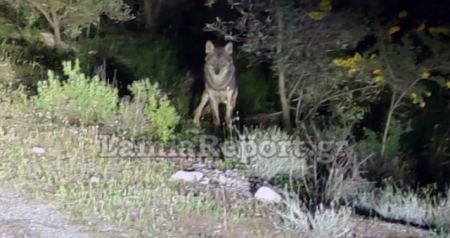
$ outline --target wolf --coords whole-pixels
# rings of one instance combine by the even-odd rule
[[[210,108],[212,109],[213,117],[213,123],[216,127],[220,126],[219,104],[223,103],[226,107],[226,111],[225,120],[227,125],[231,127],[232,121],[232,115],[236,104],[238,93],[236,74],[232,56],[233,52],[233,44],[230,42],[223,47],[216,47],[211,41],[207,41],[205,47],[205,52],[206,54],[204,68],[204,72],[205,88],[201,96],[201,100],[194,113],[194,121],[195,125],[199,126],[203,108],[209,103]]]

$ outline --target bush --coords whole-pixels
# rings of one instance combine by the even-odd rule
[[[375,212],[379,215],[385,218],[411,223],[422,226],[437,226],[448,230],[450,227],[450,200],[448,196],[450,195],[450,189],[448,190],[445,198],[439,199],[431,195],[431,189],[424,189],[418,192],[411,189],[401,189],[391,184],[387,184],[385,188],[381,188],[370,191],[363,192],[356,197],[355,202],[356,207],[366,210]]]
[[[373,210],[384,218],[407,221],[407,222],[421,225],[428,224],[432,221],[432,202],[427,192],[422,198],[412,191],[413,190],[402,191],[398,188],[388,184],[384,189],[380,189],[368,192],[361,193],[357,199],[357,206],[367,210]]]
[[[277,175],[286,175],[287,179],[276,185],[289,185],[291,189],[298,189],[303,197],[314,205],[322,203],[327,205],[338,200],[343,199],[357,192],[359,188],[367,184],[360,176],[360,162],[351,148],[340,143],[345,141],[338,141],[332,132],[328,131],[323,133],[318,133],[313,136],[309,135],[310,131],[305,128],[301,133],[302,137],[297,138],[286,133],[277,127],[266,129],[245,129],[243,133],[238,134],[238,138],[228,141],[222,148],[225,159],[242,163],[252,175],[267,180],[283,177]]]
[[[88,77],[80,71],[80,65],[78,60],[73,63],[69,61],[63,62],[63,74],[68,79],[62,83],[53,71],[48,71],[48,80],[38,83],[38,94],[35,105],[37,109],[50,113],[51,117],[56,117],[74,123],[91,124],[100,123],[109,118],[113,117],[117,113],[118,99],[117,90],[109,85],[105,82],[100,80],[98,76]]]
[[[434,217],[435,217],[435,224],[450,233],[450,189],[447,189],[447,192],[445,198],[441,199],[438,203]]]
[[[312,124],[310,126],[302,125],[299,133],[304,142],[304,145],[308,152],[307,163],[310,171],[303,180],[305,191],[308,198],[316,204],[322,203],[328,205],[349,197],[356,193],[362,188],[368,185],[367,181],[361,177],[361,168],[365,160],[357,157],[353,147],[349,145],[346,139],[349,137],[350,130],[346,127],[330,127],[322,131]]]
[[[131,102],[125,101],[121,103],[120,111],[125,129],[129,132],[132,137],[150,136],[161,140],[167,142],[170,138],[179,122],[180,118],[175,108],[171,103],[167,96],[160,91],[157,84],[151,84],[150,80],[146,79],[144,80],[134,82],[130,88],[134,96],[133,100]]]
[[[277,175],[284,174],[293,175],[300,177],[305,173],[306,168],[305,159],[295,155],[293,150],[289,150],[298,142],[291,136],[277,127],[273,127],[265,130],[259,128],[251,129],[245,128],[243,132],[238,134],[238,138],[229,141],[226,145],[232,147],[223,147],[222,150],[224,153],[226,160],[233,160],[245,164],[245,165],[253,177],[254,176],[269,180],[273,178]],[[232,155],[225,150],[230,148],[234,148],[236,149]],[[271,151],[275,151],[272,156]],[[286,151],[280,151],[281,148]],[[266,155],[271,153],[270,157]],[[234,155],[238,155],[238,157],[233,157]]]
[[[282,201],[286,208],[278,213],[282,219],[283,223],[286,227],[304,235],[303,237],[319,238],[338,237],[345,237],[350,230],[350,224],[351,210],[347,208],[332,208],[326,209],[320,205],[313,211],[309,209],[301,203],[297,197],[292,197],[285,193],[285,199]]]
[[[364,135],[363,140],[356,145],[356,149],[359,155],[366,157],[372,155],[365,164],[364,169],[367,173],[367,178],[371,180],[378,181],[386,177],[386,175],[392,176],[395,181],[406,181],[408,174],[408,167],[411,167],[400,157],[401,147],[400,141],[402,135],[406,132],[405,128],[401,125],[400,121],[394,120],[391,125],[391,129],[386,142],[386,148],[385,155],[382,159],[380,153],[382,145],[381,143],[381,139],[377,133],[364,127]]]

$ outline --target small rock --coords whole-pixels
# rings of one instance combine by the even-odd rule
[[[227,177],[223,175],[220,175],[218,178],[218,183],[221,184],[226,184],[227,182]]]
[[[41,147],[33,147],[32,150],[35,154],[41,155],[41,154],[45,153],[45,149]]]
[[[200,183],[201,184],[205,185],[209,184],[210,179],[205,177]]]
[[[200,181],[203,177],[203,173],[199,172],[191,172],[181,171],[177,171],[176,173],[172,175],[170,179],[174,181],[194,182]]]
[[[225,173],[226,176],[232,176],[233,175],[233,171],[231,170],[226,170]]]
[[[265,186],[263,186],[258,189],[254,196],[257,200],[268,203],[280,203],[281,201],[281,196],[276,192],[270,188]]]

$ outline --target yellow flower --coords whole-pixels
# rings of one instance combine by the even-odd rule
[[[432,34],[435,35],[441,34],[445,35],[449,35],[450,33],[450,29],[446,27],[430,27],[428,31]]]
[[[362,58],[361,54],[357,53],[356,53],[353,58],[355,58],[353,59],[357,62],[359,62],[363,59]]]
[[[321,0],[319,5],[319,9],[323,12],[328,12],[332,10],[331,0]]]
[[[351,70],[352,69],[357,69],[357,67],[359,71],[359,65],[363,58],[362,57],[359,53],[357,53],[353,56],[345,59],[334,59],[333,62],[336,66],[339,66],[347,68]]]
[[[383,73],[381,69],[375,69],[372,73],[375,75],[382,75]]]
[[[389,35],[391,35],[401,30],[401,28],[397,26],[394,26],[388,29],[390,30],[388,31]]]
[[[354,74],[359,71],[359,68],[352,68],[348,70],[348,75],[350,76]]]
[[[415,31],[418,32],[422,32],[425,28],[426,27],[424,23],[423,23],[417,27]]]
[[[417,99],[417,94],[415,93],[411,93],[410,95],[410,99],[411,99],[413,104],[416,104],[418,102]]]
[[[403,10],[399,12],[398,16],[399,18],[403,18],[407,17],[408,14],[406,10]]]
[[[308,16],[313,20],[317,21],[322,20],[325,16],[326,14],[324,12],[318,11],[313,11],[309,13]]]
[[[342,66],[343,64],[343,60],[341,59],[335,59],[333,60],[333,64],[335,64],[337,66]]]
[[[422,79],[428,79],[430,77],[430,73],[427,71],[426,71],[422,73],[421,76]]]
[[[420,102],[419,106],[420,108],[424,108],[426,105],[427,104],[423,101],[421,102]]]
[[[384,76],[380,75],[378,75],[373,78],[373,79],[376,83],[381,84],[385,83],[384,82]]]

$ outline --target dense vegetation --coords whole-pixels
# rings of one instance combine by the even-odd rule
[[[33,123],[49,122],[68,127],[82,127],[99,126],[99,131],[137,140],[153,139],[170,145],[171,139],[184,140],[206,132],[220,135],[228,144],[242,150],[250,137],[259,144],[266,140],[281,141],[288,146],[304,146],[309,153],[267,157],[247,156],[241,150],[238,157],[227,155],[225,147],[216,148],[225,168],[238,168],[255,177],[285,190],[284,211],[279,217],[298,232],[305,223],[315,237],[336,237],[342,230],[323,230],[320,218],[338,224],[350,217],[349,207],[387,219],[410,223],[444,233],[450,229],[450,176],[450,17],[450,2],[435,0],[425,4],[403,1],[285,0],[281,1],[219,0],[198,1],[126,0],[102,1],[86,0],[6,0],[0,3],[0,93],[2,123],[10,122],[12,107],[34,117]],[[235,128],[231,131],[212,130],[207,119],[200,129],[192,125],[191,118],[203,86],[204,45],[207,39],[219,42],[233,41],[236,49],[234,58],[239,78],[239,94]],[[82,196],[75,189],[68,192],[70,199],[84,199],[95,208],[95,201]],[[44,177],[73,179],[62,170],[62,175],[42,173]],[[148,179],[141,170],[131,180]],[[126,215],[114,213],[119,222],[126,222]],[[319,146],[323,142],[344,142],[346,144],[332,143],[326,148]],[[106,160],[100,162],[110,169],[115,166]],[[120,180],[117,185],[122,189],[130,185]],[[136,187],[136,197],[146,192]],[[17,154],[5,152],[5,156],[17,158]],[[101,196],[102,191],[93,189],[94,196]],[[17,171],[9,172],[2,179]],[[127,166],[139,166],[128,162]],[[160,183],[147,182],[153,186]],[[198,204],[194,209],[202,210]],[[107,192],[114,192],[109,186]]]

